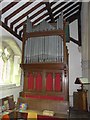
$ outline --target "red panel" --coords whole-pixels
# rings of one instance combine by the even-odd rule
[[[62,79],[60,73],[56,73],[55,78],[55,91],[61,91],[61,81]]]
[[[58,118],[51,116],[39,115],[37,115],[37,120],[68,120],[64,118]]]
[[[25,94],[27,95],[24,97],[29,98],[42,99],[50,100],[54,100],[58,101],[56,100],[63,101],[64,101],[64,97],[53,96],[49,96],[45,95],[46,96],[36,95],[29,95]]]
[[[46,90],[48,91],[52,91],[53,89],[53,80],[52,73],[48,73],[46,79]]]
[[[30,73],[28,77],[28,88],[29,90],[33,90],[34,88],[34,78],[32,73]]]
[[[38,73],[36,77],[36,91],[41,91],[42,89],[42,77],[40,73]]]
[[[37,120],[41,120],[39,119],[44,120],[60,120],[62,119],[58,119],[50,116],[41,115],[37,115]]]

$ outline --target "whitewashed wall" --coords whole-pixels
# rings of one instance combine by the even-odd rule
[[[73,92],[77,91],[77,89],[81,86],[79,85],[74,84],[75,81],[77,77],[81,77],[82,76],[81,63],[81,53],[79,51],[78,47],[75,43],[71,42],[68,44],[67,44],[69,51],[69,95],[70,105],[72,108],[73,104]]]
[[[19,97],[19,92],[22,91],[22,86],[18,87],[14,87],[13,86],[9,87],[0,87],[0,98],[2,98],[10,95],[14,95],[15,102],[16,100],[17,102],[17,98]],[[11,34],[5,30],[5,29],[0,26],[0,37],[5,37],[3,36],[8,37],[15,40],[21,49],[22,47],[22,42],[15,37]]]
[[[81,77],[82,75],[81,60],[81,49],[82,48],[78,47],[78,45],[72,42],[68,43],[67,44],[69,52],[69,95],[70,105],[72,108],[73,104],[73,92],[77,91],[77,89],[81,86],[79,85],[74,84],[75,81],[77,77]],[[70,29],[70,37],[72,37],[77,40],[78,40],[78,28],[77,24],[78,26],[77,21],[76,19],[74,22],[70,23],[70,27],[69,25]]]
[[[87,77],[90,83],[90,2],[84,2],[82,5],[81,19],[82,33],[82,73],[83,77]],[[88,109],[90,112],[90,85],[87,86],[88,90]]]

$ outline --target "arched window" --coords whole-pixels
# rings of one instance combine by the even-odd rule
[[[9,38],[9,41],[8,39],[7,41],[8,38],[4,38],[4,41],[3,39],[1,44],[0,42],[0,85],[3,85],[16,84],[16,86],[19,86],[20,84],[21,71],[20,67],[21,59],[21,51],[19,47],[15,41],[15,40]]]

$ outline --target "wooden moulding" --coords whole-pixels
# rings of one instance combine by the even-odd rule
[[[65,33],[63,32],[65,31],[58,29],[60,30],[52,30],[42,31],[38,31],[27,33],[25,34],[27,34],[26,41],[27,39],[27,38],[36,37],[49,36],[53,36],[58,35],[62,37]]]
[[[24,70],[37,69],[41,69],[42,71],[42,69],[55,70],[67,70],[67,66],[63,63],[33,63],[29,64],[20,64],[20,67]]]

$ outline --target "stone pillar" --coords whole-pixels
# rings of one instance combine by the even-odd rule
[[[89,53],[90,49],[90,2],[83,2],[82,5],[82,7],[81,11],[82,9],[81,14],[81,27],[82,37],[81,35],[82,41],[82,76],[88,78],[90,83],[90,51]],[[90,85],[87,86],[88,92],[88,105],[90,108]]]

